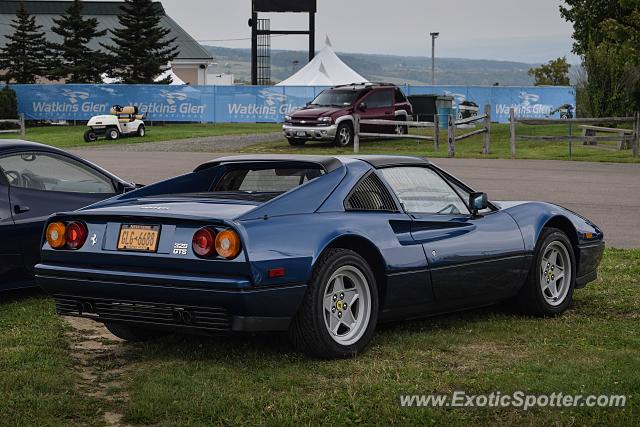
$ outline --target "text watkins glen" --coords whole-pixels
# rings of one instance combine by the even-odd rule
[[[300,107],[292,104],[272,105],[244,104],[234,104],[236,103],[228,105],[229,114],[236,115],[257,115],[262,116],[266,115],[287,114],[299,108]]]

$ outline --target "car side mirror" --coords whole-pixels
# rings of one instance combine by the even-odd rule
[[[483,210],[488,208],[488,198],[486,193],[480,192],[475,192],[470,194],[469,199],[469,205],[471,212],[473,216],[477,216],[479,211]]]
[[[358,110],[362,112],[366,111],[367,109],[367,104],[364,102],[363,102],[358,105]]]

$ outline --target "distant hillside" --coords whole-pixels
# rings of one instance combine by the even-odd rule
[[[436,58],[436,73],[437,83],[443,85],[491,85],[498,83],[503,86],[514,85],[529,85],[534,82],[526,73],[533,64],[503,61],[450,58]],[[338,53],[339,57],[352,68],[371,81],[383,81],[396,83],[429,84],[431,80],[431,58],[421,57],[408,57],[389,55],[342,53]],[[250,81],[250,49],[233,49],[211,46],[205,46],[218,64],[215,70],[219,72],[229,72],[235,74],[237,80]],[[282,81],[307,63],[307,52],[275,50],[272,53],[272,79],[276,82]]]

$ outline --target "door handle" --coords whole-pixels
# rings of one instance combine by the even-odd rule
[[[385,115],[390,115],[393,113],[389,112],[385,112]]]
[[[30,207],[23,205],[15,205],[14,208],[14,213],[17,214],[25,213],[30,211]]]

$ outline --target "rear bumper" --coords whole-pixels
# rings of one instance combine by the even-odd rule
[[[579,246],[579,252],[578,256],[579,260],[579,266],[576,281],[576,288],[580,288],[585,287],[588,283],[597,279],[597,269],[602,259],[605,247],[605,241],[601,241],[597,243]]]
[[[168,329],[202,332],[247,331],[267,331],[286,330],[300,305],[306,289],[306,284],[295,284],[260,288],[253,286],[244,278],[192,276],[73,268],[48,264],[36,265],[36,281],[46,292],[55,298],[58,314],[85,317],[102,322],[108,321],[141,324]]]
[[[319,140],[334,140],[337,130],[337,125],[323,126],[310,126],[306,127],[302,126],[293,126],[285,124],[283,127],[283,133],[286,138],[308,139]],[[304,132],[304,135],[299,134]]]

